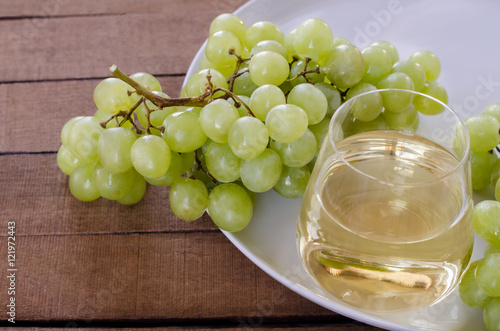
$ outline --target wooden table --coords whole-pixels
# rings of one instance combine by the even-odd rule
[[[177,97],[189,64],[207,35],[210,22],[219,13],[232,12],[246,0],[181,1],[165,0],[17,0],[0,0],[0,112],[2,120],[0,135],[0,246],[2,250],[0,276],[0,326],[14,326],[8,320],[6,305],[15,297],[15,326],[34,327],[173,327],[198,329],[254,326],[266,330],[286,328],[310,330],[344,330],[355,331],[375,329],[329,311],[301,297],[283,286],[263,272],[234,247],[206,216],[197,222],[185,223],[175,218],[169,208],[167,189],[150,187],[142,203],[128,207],[102,199],[89,203],[78,202],[68,191],[68,177],[57,168],[56,153],[60,145],[60,129],[67,120],[78,115],[92,115],[95,110],[92,97],[94,86],[109,74],[108,67],[114,63],[127,73],[146,71],[158,77],[165,92]],[[15,230],[14,295],[7,294],[10,285],[7,244],[8,227],[15,224]]]

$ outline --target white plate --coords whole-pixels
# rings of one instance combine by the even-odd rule
[[[317,17],[326,21],[331,27],[335,36],[345,37],[361,48],[376,40],[388,40],[397,47],[401,58],[406,58],[413,52],[420,49],[427,49],[436,53],[441,60],[442,72],[438,81],[446,87],[449,95],[449,104],[464,119],[481,111],[489,103],[500,101],[500,45],[498,41],[500,2],[492,0],[470,1],[433,1],[429,0],[411,1],[385,0],[252,0],[234,12],[249,26],[256,21],[270,21],[277,25],[286,33],[308,18]],[[296,244],[296,219],[300,204],[300,199],[290,200],[281,197],[272,191],[258,196],[254,216],[249,226],[239,233],[224,233],[233,244],[258,266],[275,279],[297,293],[330,310],[368,324],[391,330],[485,330],[482,320],[482,310],[472,309],[462,303],[456,291],[439,303],[426,309],[404,314],[377,314],[350,307],[337,300],[320,287],[311,279],[302,266],[298,256]],[[203,52],[204,44],[189,68],[187,78],[196,71]],[[476,239],[473,259],[480,258],[484,246],[484,241]],[[263,310],[263,316],[269,310]],[[492,197],[487,194],[482,197]]]

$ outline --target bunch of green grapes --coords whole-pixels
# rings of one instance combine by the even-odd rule
[[[440,73],[440,63],[435,54],[429,51],[418,51],[402,61],[394,45],[385,41],[378,41],[360,50],[344,38],[334,36],[330,27],[320,19],[308,19],[286,34],[273,23],[262,21],[248,26],[234,14],[221,14],[213,20],[198,72],[189,77],[178,98],[168,98],[155,77],[144,72],[126,76],[112,66],[113,77],[101,81],[95,88],[94,99],[97,110],[94,115],[73,118],[64,125],[57,159],[60,169],[69,176],[69,187],[72,194],[80,200],[89,201],[102,197],[124,204],[135,204],[143,198],[148,185],[170,186],[168,198],[172,212],[185,222],[200,218],[207,210],[216,225],[226,231],[239,231],[249,223],[253,212],[254,195],[272,189],[286,198],[299,198],[304,193],[319,148],[327,132],[331,116],[344,101],[368,90],[391,88],[416,90],[447,102],[447,92],[436,80]],[[443,110],[418,98],[409,98],[396,92],[380,92],[353,107],[351,133],[383,128],[413,132],[418,125],[419,112],[431,115]]]

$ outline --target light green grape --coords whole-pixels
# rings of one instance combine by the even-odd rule
[[[147,135],[139,138],[132,145],[130,153],[133,166],[142,176],[150,178],[158,178],[164,175],[167,171],[170,165],[171,159],[171,152],[167,143],[160,137],[153,135]]]
[[[290,167],[301,167],[308,164],[312,160],[316,154],[317,150],[317,143],[316,138],[312,132],[308,128],[303,135],[297,140],[293,142],[289,143],[280,143],[271,139],[270,147],[277,152],[281,159],[284,165]]]
[[[428,115],[434,115],[440,113],[445,110],[443,105],[433,100],[421,95],[415,95],[413,102],[417,110],[421,113]],[[422,93],[437,99],[445,104],[448,102],[448,97],[447,93],[445,89],[442,85],[437,82],[431,81],[426,81],[423,88],[420,90]]]
[[[475,115],[470,117],[465,120],[465,124],[468,130],[470,138],[470,147],[471,151],[476,152],[483,152],[491,150],[496,147],[499,141],[499,137],[500,123],[493,117],[488,115],[484,115]]]
[[[240,167],[240,174],[242,182],[249,190],[259,193],[267,191],[276,185],[281,176],[282,168],[282,163],[278,154],[273,149],[265,149],[261,154],[254,158],[249,160],[242,160]]]
[[[317,82],[314,86],[323,92],[327,100],[328,104],[326,116],[331,117],[341,104],[342,102],[342,97],[339,91],[333,85],[322,82],[318,83]]]
[[[306,112],[308,120],[308,125],[313,125],[319,123],[325,116],[327,112],[328,108],[328,102],[326,97],[322,91],[311,84],[306,83],[295,86],[289,93],[287,99],[287,103],[295,105],[301,108]]]
[[[228,143],[233,153],[238,157],[245,160],[252,159],[261,154],[267,147],[269,140],[269,135],[267,127],[257,118],[247,116],[245,117],[241,117],[234,122],[229,131],[228,138]]]
[[[389,111],[384,111],[383,116],[385,119],[389,129],[398,131],[414,133],[417,129],[419,124],[419,114],[414,105],[410,104],[403,112],[397,113]]]
[[[473,308],[483,308],[485,304],[489,301],[490,297],[477,285],[475,278],[476,269],[478,264],[479,264],[480,260],[476,260],[470,264],[468,268],[464,274],[462,279],[459,285],[459,293],[460,297],[464,303]]]
[[[347,125],[344,131],[344,138],[356,134],[370,131],[379,130],[388,130],[389,126],[385,117],[381,113],[378,117],[371,121],[365,122],[367,121],[362,121],[355,119]]]
[[[326,76],[330,82],[331,82],[338,88],[342,90],[348,89],[360,82],[365,72],[365,66],[363,57],[359,49],[352,45],[347,44],[343,44],[333,48],[327,57],[324,64],[324,68]]]
[[[259,42],[251,49],[250,54],[252,56],[262,51],[272,51],[277,53],[281,55],[285,58],[289,57],[287,56],[287,50],[283,44],[278,42],[274,40],[263,40]]]
[[[246,31],[246,45],[248,49],[252,49],[258,42],[265,40],[273,40],[283,44],[284,40],[284,33],[274,24],[269,22],[263,21],[259,21],[250,26]]]
[[[187,97],[196,97],[206,92],[206,87],[208,82],[207,75],[211,75],[211,82],[215,89],[217,87],[226,89],[228,88],[228,84],[224,75],[223,75],[218,71],[214,69],[205,69],[199,71],[191,76],[188,80],[185,86],[185,93]],[[225,94],[221,91],[214,94],[214,97],[219,97]]]
[[[496,157],[488,152],[470,152],[471,164],[472,186],[474,190],[480,190],[488,186],[489,186],[492,173],[492,168],[495,161]]]
[[[392,60],[390,54],[384,49],[380,47],[374,46],[368,46],[361,51],[364,60],[365,66],[365,73],[363,77],[363,81],[373,84],[375,84],[383,78],[389,74],[392,68]]]
[[[236,109],[238,111],[239,117],[247,116],[249,115],[247,107],[245,105],[249,106],[250,102],[250,98],[248,96],[242,95],[237,95],[237,97],[241,100],[238,100],[239,105],[236,105],[234,100],[233,99],[233,98],[228,99],[228,100]]]
[[[146,87],[151,91],[161,92],[162,90],[161,85],[157,79],[157,78],[152,75],[148,73],[143,72],[139,72],[131,75],[129,77],[137,82],[142,85]],[[130,96],[133,101],[134,105],[141,97],[141,95],[136,94],[138,93],[134,93]]]
[[[108,170],[99,162],[96,163],[93,174],[93,179],[95,187],[101,196],[107,199],[114,200],[122,199],[130,193],[133,187],[135,179],[135,170],[131,169],[124,173],[113,173]]]
[[[298,29],[294,29],[285,35],[284,43],[283,43],[287,51],[287,58],[288,62],[292,61],[294,57],[298,57],[298,55],[294,47],[295,38],[297,30]]]
[[[253,81],[250,76],[250,74],[247,69],[248,68],[243,68],[238,71],[239,75],[240,74],[239,76],[235,78],[233,86],[233,92],[237,95],[243,95],[249,97],[252,95],[252,94],[258,87]]]
[[[500,297],[500,253],[493,253],[481,259],[477,266],[475,274],[475,279],[479,288],[485,292],[488,295],[492,297]]]
[[[240,54],[242,49],[241,44],[237,36],[230,32],[226,31],[218,31],[211,35],[208,39],[205,48],[205,54],[208,60],[213,64],[218,67],[223,67],[233,65],[237,63],[237,56],[230,54],[230,50],[233,50],[236,54]]]
[[[351,108],[351,112],[354,117],[360,121],[367,122],[373,121],[376,118],[381,114],[383,107],[383,102],[382,95],[378,92],[365,95],[360,97],[355,100]],[[347,93],[347,98],[348,100],[360,94],[370,91],[376,90],[376,87],[370,84],[362,82],[351,88]]]
[[[489,331],[500,331],[500,298],[493,298],[487,302],[484,307],[483,314],[483,320],[485,325]]]
[[[477,204],[474,208],[474,228],[478,235],[487,242],[495,245],[500,246],[500,202],[491,200],[483,200]]]
[[[332,49],[333,47],[333,32],[327,23],[320,19],[316,18],[312,18],[304,21],[297,27],[294,39],[294,48],[298,55],[304,58],[311,58],[314,62],[323,61]]]
[[[230,65],[223,67],[217,66],[211,63],[208,59],[204,53],[201,58],[198,66],[198,70],[201,71],[207,69],[214,69],[220,73],[225,77],[227,77],[233,74],[235,70],[235,65]],[[185,90],[185,86],[181,91],[180,96],[183,97],[187,96]]]
[[[496,103],[493,103],[488,105],[482,112],[483,115],[489,115],[496,118],[500,123],[500,102]]]
[[[95,161],[98,159],[97,150],[97,143],[104,129],[100,125],[97,119],[92,116],[85,116],[74,122],[68,135],[67,143],[67,147],[76,158],[84,162],[91,161]]]
[[[312,71],[317,70],[321,67],[317,63],[313,61],[309,61],[306,68],[306,60],[300,59],[292,64],[290,71],[289,77],[292,87],[300,84],[308,82],[312,84],[323,83],[325,78],[324,72],[320,71],[318,73],[314,72],[305,74],[305,77],[301,75],[299,77],[298,74],[304,71]]]
[[[374,46],[379,47],[383,49],[388,52],[391,58],[391,60],[392,64],[397,63],[395,62],[399,61],[399,56],[398,52],[396,48],[393,44],[389,42],[384,40],[379,40],[381,41],[376,41],[370,44],[369,46]]]
[[[197,164],[195,160],[195,156],[193,152],[189,152],[191,153],[180,153],[183,163],[183,173],[187,173],[188,176],[191,176]]]
[[[273,107],[269,112],[266,118],[265,124],[268,130],[270,138],[278,142],[285,143],[290,143],[298,139],[306,132],[308,125],[308,115],[301,107],[291,104],[284,104]]]
[[[278,87],[270,84],[266,84],[259,87],[254,91],[250,97],[249,102],[249,106],[256,117],[260,120],[264,122],[266,119],[268,112],[274,107],[286,103],[286,98],[282,90]]]
[[[204,213],[208,205],[208,191],[205,185],[201,180],[184,177],[181,177],[172,184],[169,195],[169,202],[173,213],[180,219],[184,221],[193,221],[201,217]]]
[[[134,99],[128,95],[128,91],[133,91],[132,87],[118,78],[112,77],[105,79],[98,83],[94,90],[93,98],[97,108],[107,113],[113,114],[121,110],[129,110],[134,104]]]
[[[98,199],[100,195],[95,185],[94,186],[93,174],[96,162],[81,162],[73,171],[70,176],[69,181],[69,189],[73,196],[79,200],[84,201],[90,201]]]
[[[82,116],[76,116],[78,117],[74,117],[67,121],[63,126],[61,130],[61,134],[60,135],[62,144],[67,147],[68,145],[69,134],[71,130],[72,127],[76,121],[84,117]]]
[[[57,164],[61,171],[67,175],[71,175],[71,174],[76,167],[81,163],[81,161],[74,157],[74,155],[63,145],[61,145],[58,151],[57,156]]]
[[[491,168],[491,172],[490,183],[494,188],[497,182],[499,178],[500,180],[500,160],[495,160]]]
[[[287,198],[298,198],[303,196],[309,180],[310,176],[310,172],[309,167],[305,166],[298,168],[293,168],[285,166],[284,165],[281,176],[279,180],[273,188],[276,192],[283,196]]]
[[[210,192],[209,197],[208,212],[213,222],[220,228],[225,231],[234,232],[240,231],[248,225],[252,217],[253,209],[253,203],[247,191],[239,185],[230,183],[231,184],[222,184],[217,186]]]
[[[227,143],[229,129],[231,126],[240,116],[235,107],[229,102],[223,99],[217,99],[204,106],[200,112],[199,121],[203,132],[212,140],[219,143]]]
[[[284,82],[288,78],[290,69],[287,60],[281,55],[275,52],[269,51],[262,51],[252,57],[249,63],[249,70],[251,79],[256,85],[261,86],[266,84],[270,84],[278,86]]]
[[[146,107],[147,106],[151,112],[149,116],[150,116],[150,124],[157,127],[161,127],[165,118],[170,114],[179,111],[179,107],[174,107],[176,106],[171,107],[159,108],[150,101],[146,99],[146,106],[145,106],[143,102],[135,111],[137,117],[143,128],[147,128],[147,111]],[[152,93],[164,98],[170,98],[166,93],[157,91],[153,91]]]
[[[495,253],[500,253],[500,246],[493,245],[489,243],[485,246],[484,251],[484,256],[486,256]]]
[[[134,180],[132,188],[130,192],[126,196],[122,198],[117,200],[118,203],[125,205],[132,205],[137,203],[142,200],[146,192],[147,186],[146,182],[143,176],[142,176],[134,170]]]
[[[183,111],[185,112],[178,112],[168,115],[164,122],[165,131],[163,137],[164,138],[171,150],[181,153],[191,152],[201,147],[206,141],[207,137],[203,130],[196,114],[192,112]]]
[[[211,142],[207,148],[205,154],[204,152],[207,169],[214,178],[223,183],[227,183],[236,181],[240,177],[239,170],[241,159],[234,154],[228,144],[222,144]]]
[[[171,152],[171,157],[169,166],[167,172],[159,178],[151,178],[145,177],[145,180],[150,184],[156,186],[165,186],[172,185],[173,182],[179,178],[189,170],[185,166],[183,157],[179,153],[175,152]]]
[[[409,60],[401,60],[395,63],[392,68],[391,72],[402,72],[406,74],[411,78],[414,85],[414,89],[419,92],[423,88],[426,81],[426,76],[424,68],[416,62],[412,60],[408,59]]]
[[[333,42],[333,47],[335,47],[341,45],[347,44],[348,45],[352,45],[352,43],[347,39],[343,37],[334,37]]]
[[[414,95],[411,93],[407,93],[399,91],[385,91],[381,93],[384,103],[385,109],[391,112],[398,113],[405,111],[405,109],[409,107],[413,100]],[[394,89],[413,90],[414,88],[413,82],[410,77],[406,74],[401,72],[395,72],[390,74],[381,80],[377,85],[377,89]]]
[[[330,122],[330,118],[326,117],[319,123],[314,125],[313,125],[308,128],[313,134],[316,140],[316,144],[317,146],[315,154],[317,157],[317,155],[325,137],[328,134]]]
[[[500,180],[497,180],[496,185],[495,183],[494,189],[495,199],[498,201],[500,201]]]
[[[210,25],[209,32],[210,36],[219,31],[227,31],[233,33],[240,41],[241,45],[245,45],[245,36],[247,28],[243,20],[239,17],[233,14],[229,13],[223,13],[214,18]]]
[[[421,65],[424,69],[426,74],[426,79],[430,81],[435,81],[439,77],[441,69],[439,58],[433,52],[426,50],[420,50],[413,53],[410,57],[410,59],[416,62]]]
[[[119,127],[104,130],[99,139],[97,145],[97,151],[99,159],[105,168],[114,173],[123,173],[132,168],[132,164],[130,152],[133,145],[137,138],[135,134],[129,129]]]

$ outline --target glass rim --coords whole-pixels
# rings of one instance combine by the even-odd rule
[[[328,129],[328,139],[330,144],[339,160],[346,165],[352,170],[362,176],[378,182],[381,184],[394,187],[407,186],[422,186],[439,181],[443,180],[455,173],[458,169],[463,168],[464,164],[469,160],[470,150],[470,140],[467,128],[464,122],[458,114],[449,106],[445,103],[429,95],[412,90],[388,88],[390,89],[378,89],[364,92],[346,101],[337,108],[330,121]],[[397,183],[389,182],[368,174],[358,169],[345,159],[339,151],[332,135],[334,122],[335,123],[339,122],[338,117],[345,112],[345,108],[350,106],[353,102],[363,96],[375,93],[384,92],[399,92],[409,93],[415,95],[419,95],[432,100],[440,104],[456,118],[456,123],[462,126],[465,138],[465,149],[456,166],[445,174],[430,181],[411,183]],[[343,137],[339,142],[343,140],[348,137]],[[425,115],[429,117],[434,115]]]

